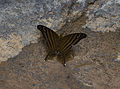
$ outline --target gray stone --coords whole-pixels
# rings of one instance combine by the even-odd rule
[[[116,31],[119,27],[120,29],[120,21],[119,23],[120,19],[120,1],[118,0],[100,0],[96,2],[97,3],[93,5],[88,8],[93,10],[88,10],[88,16],[89,20],[88,20],[86,25],[82,27],[87,27],[94,31],[104,31],[102,32]]]
[[[66,21],[71,20],[82,14],[79,13],[82,13],[86,7],[86,0],[75,1],[71,0],[0,0],[0,45],[0,51],[3,53],[0,53],[0,61],[4,61],[16,55],[21,51],[23,47],[31,43],[36,43],[39,36],[36,26],[39,24],[42,24],[48,27],[53,28],[57,30],[61,28],[66,22]]]
[[[40,24],[44,25],[52,29],[58,30],[68,22],[73,21],[74,21],[83,15],[86,15],[88,18],[88,20],[86,20],[86,24],[83,24],[83,28],[89,28],[94,31],[104,31],[102,32],[109,31],[116,31],[120,26],[120,14],[119,16],[120,10],[120,1],[118,0],[0,0],[0,52],[1,50],[0,57],[0,63],[1,61],[5,61],[9,58],[13,57],[17,55],[21,52],[23,47],[30,44],[31,43],[35,43],[39,42],[37,40],[40,36],[39,32],[36,27],[39,23]],[[83,14],[84,11],[87,14]]]

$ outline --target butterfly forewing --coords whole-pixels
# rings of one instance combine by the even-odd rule
[[[65,36],[61,38],[60,43],[61,43],[60,46],[59,50],[62,54],[66,54],[71,48],[72,46],[76,44],[82,39],[86,37],[87,35],[83,33],[73,33],[75,34],[70,34]]]
[[[41,31],[43,36],[45,39],[49,49],[52,51],[56,51],[57,50],[57,46],[59,42],[58,43],[59,36],[56,34],[58,33],[56,33],[52,30],[42,25],[38,25],[37,28]]]

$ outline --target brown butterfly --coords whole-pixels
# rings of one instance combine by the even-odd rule
[[[42,25],[38,25],[37,28],[38,29],[41,31],[44,38],[48,46],[49,50],[49,51],[46,57],[45,58],[46,61],[48,57],[52,55],[58,55],[62,57],[64,62],[63,65],[65,66],[66,65],[66,61],[65,56],[68,52],[69,54],[69,52],[73,45],[77,44],[80,40],[87,37],[88,36],[84,33],[75,33],[64,36],[59,36],[57,33],[50,29]]]

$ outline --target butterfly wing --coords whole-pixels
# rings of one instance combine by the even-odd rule
[[[60,46],[59,50],[63,55],[64,53],[64,55],[68,53],[68,52],[71,48],[72,46],[76,44],[82,39],[87,37],[88,36],[84,33],[72,33],[74,34],[70,34],[65,36],[61,38],[60,43],[61,43]]]
[[[42,32],[42,34],[45,39],[49,49],[50,49],[50,53],[49,51],[48,54],[45,59],[46,61],[48,57],[49,56],[53,53],[57,51],[59,51],[59,52],[64,60],[63,66],[64,65],[65,66],[66,65],[65,62],[66,62],[65,59],[65,54],[67,54],[69,50],[70,50],[72,46],[78,43],[81,39],[86,38],[87,35],[83,33],[78,33],[70,34],[60,38],[57,33],[56,33],[52,30],[42,25],[38,25],[37,28],[38,29]]]
[[[48,46],[49,50],[53,52],[56,51],[58,43],[58,41],[59,37],[57,33],[56,33],[52,30],[42,25],[38,25],[37,28],[38,29],[42,32],[42,34],[45,39]]]

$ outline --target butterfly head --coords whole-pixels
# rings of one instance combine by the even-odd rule
[[[57,49],[55,52],[56,55],[59,55],[60,53]]]

